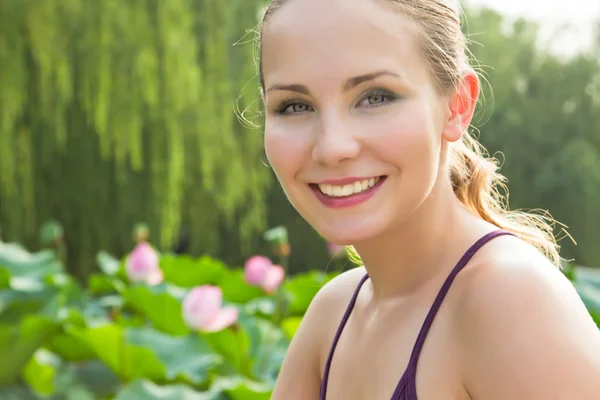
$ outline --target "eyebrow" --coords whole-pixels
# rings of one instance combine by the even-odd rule
[[[343,88],[344,91],[347,91],[361,84],[377,78],[383,76],[391,76],[395,77],[400,78],[400,75],[394,72],[387,70],[381,70],[361,75],[350,78],[344,83]],[[286,85],[280,84],[276,84],[269,87],[266,92],[269,92],[274,90],[289,91],[300,93],[300,94],[309,95],[310,93],[309,89],[305,86],[300,84],[290,84]]]

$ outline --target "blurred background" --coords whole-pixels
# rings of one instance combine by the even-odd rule
[[[225,3],[214,0],[131,1],[47,0],[42,1],[0,0],[0,238],[35,248],[41,247],[39,231],[45,222],[57,221],[64,230],[69,271],[83,279],[95,270],[94,255],[101,249],[121,256],[133,246],[132,227],[139,222],[148,223],[151,241],[161,249],[194,254],[209,254],[236,265],[263,248],[262,232],[270,226],[287,226],[294,254],[290,261],[292,272],[327,266],[329,255],[323,242],[289,205],[265,160],[260,127],[254,129],[237,119],[240,114],[260,125],[260,106],[254,56],[253,32],[263,0],[237,0]],[[474,123],[487,150],[506,162],[501,171],[509,178],[510,207],[546,209],[569,229],[578,246],[568,239],[561,240],[562,255],[584,265],[600,265],[600,81],[600,36],[598,30],[599,3],[579,1],[577,6],[557,1],[536,2],[473,0],[465,4],[468,18],[465,29],[473,43],[471,49],[487,82],[485,94]]]
[[[160,262],[166,278],[186,288],[217,282],[214,278],[180,278],[167,264],[181,256],[215,272],[223,265],[240,268],[255,254],[266,254],[285,266],[286,275],[295,275],[318,286],[330,278],[325,274],[349,266],[345,261],[331,263],[337,256],[291,207],[267,164],[263,148],[254,38],[264,0],[0,0],[0,245],[0,267],[48,250],[53,252],[63,271],[83,291],[93,288],[92,294],[121,293],[118,271],[124,272],[125,257],[143,240],[170,258]],[[473,123],[489,153],[504,161],[501,172],[507,176],[511,208],[546,210],[567,227],[577,246],[556,225],[562,256],[587,269],[600,266],[600,4],[596,1],[470,0],[463,3],[466,13],[465,28],[478,69],[485,79],[483,99]],[[24,376],[17,367],[1,364],[10,357],[4,353],[0,367],[14,371],[12,378],[0,379],[0,385],[25,380],[30,387],[32,377],[49,373],[42,361],[30,361]],[[229,283],[233,289],[224,288],[226,301],[243,303],[261,296]],[[267,297],[271,300],[250,307],[272,317],[285,297]],[[10,353],[24,365],[44,340]],[[19,303],[13,321],[23,321],[22,309],[47,306],[47,297],[36,297],[39,303]],[[312,286],[302,303],[285,315],[299,319],[314,292]],[[19,333],[0,330],[0,346],[25,335],[22,326]],[[9,308],[13,294],[0,291],[0,314]],[[175,334],[169,322],[159,322],[147,315],[158,331]],[[106,361],[124,383],[145,374],[129,375]],[[1,255],[13,243],[30,256]],[[275,241],[263,232],[281,226],[286,232]],[[54,343],[53,354],[68,360],[65,348]],[[0,288],[19,289],[0,273]],[[87,352],[109,345],[91,339]],[[243,388],[226,398],[249,399]],[[175,374],[177,382],[208,386]],[[154,308],[143,297],[136,310]],[[222,350],[232,343],[225,340],[211,345]],[[101,304],[104,309],[124,311],[121,306]],[[23,391],[9,398],[28,399]],[[81,391],[68,399],[86,399]],[[137,391],[137,398],[155,398]],[[66,338],[70,332],[62,324],[60,328]],[[133,293],[124,302],[135,303]],[[172,382],[164,377],[153,382]]]

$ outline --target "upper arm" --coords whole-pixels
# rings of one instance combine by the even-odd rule
[[[314,298],[303,318],[301,323],[290,344],[278,376],[271,400],[318,400],[321,382],[320,367],[321,359],[336,327],[352,294],[364,272],[364,268],[355,268],[340,275],[325,285]]]
[[[463,362],[464,385],[473,400],[490,400],[521,399],[535,400],[550,399],[564,400],[597,398],[600,394],[600,333],[571,283],[556,268],[536,260],[526,266],[524,263],[483,268],[471,282],[460,303],[459,335],[464,357]]]

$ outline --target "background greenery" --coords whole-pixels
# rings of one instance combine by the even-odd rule
[[[130,228],[137,221],[147,221],[154,235],[151,240],[163,249],[178,249],[194,255],[210,254],[235,265],[261,249],[260,233],[270,225],[287,225],[293,247],[297,252],[291,262],[292,272],[324,267],[329,259],[321,240],[291,208],[266,163],[260,130],[239,122],[235,110],[260,124],[253,35],[263,1],[257,0],[127,0],[1,0],[0,7],[0,215],[1,238],[39,248],[38,228],[46,221],[55,219],[65,227],[69,270],[82,279],[95,270],[94,256],[101,248],[121,256],[131,247]],[[591,52],[565,60],[536,47],[537,25],[523,20],[511,23],[493,10],[469,10],[465,31],[473,42],[471,50],[486,81],[485,95],[474,124],[490,152],[507,161],[501,170],[508,176],[512,208],[545,208],[568,227],[578,246],[562,239],[564,256],[584,265],[600,265],[598,246],[600,211],[600,82],[600,39]]]
[[[302,273],[287,279],[277,292],[269,295],[259,288],[245,283],[241,268],[230,268],[218,260],[207,256],[196,258],[185,255],[161,254],[160,265],[166,279],[158,285],[130,282],[123,263],[105,252],[98,252],[96,259],[100,272],[90,275],[85,289],[66,273],[55,252],[48,250],[32,254],[18,245],[0,242],[0,400],[159,400],[268,400],[288,345],[313,297],[321,287],[336,275],[317,271]],[[188,328],[183,318],[182,301],[190,289],[207,284],[220,286],[227,305],[237,307],[240,314],[236,324],[219,332],[205,333]],[[600,325],[600,270],[569,265],[566,271],[596,322]]]
[[[240,120],[239,114],[261,123],[253,38],[263,0],[0,0],[0,309],[0,399],[207,399],[232,400],[267,399],[287,345],[311,298],[324,283],[349,264],[343,259],[332,259],[324,242],[290,206],[265,161],[261,131]],[[486,83],[482,103],[474,122],[483,145],[506,162],[501,170],[509,179],[511,207],[547,209],[568,227],[578,246],[561,239],[563,257],[574,259],[565,269],[597,322],[600,311],[599,245],[600,217],[600,32],[592,51],[566,59],[537,47],[537,25],[523,20],[511,22],[491,10],[468,10],[465,30],[472,41],[471,49]],[[272,252],[262,233],[271,226],[287,226],[291,245],[290,276],[275,298],[245,284],[239,266],[251,255]],[[238,307],[242,316],[235,327],[213,334],[193,332],[181,322],[180,302],[190,288],[207,283],[222,287],[226,301]],[[142,220],[150,226],[151,242],[162,250],[161,265],[167,281],[157,286],[130,283],[123,272],[123,257],[135,245],[130,228]],[[283,319],[277,311],[284,304]]]

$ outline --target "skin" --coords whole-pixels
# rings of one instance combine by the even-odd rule
[[[471,122],[480,86],[475,72],[466,69],[457,90],[441,95],[421,54],[414,24],[386,3],[367,0],[291,0],[269,18],[263,37],[264,100],[266,113],[265,144],[268,159],[292,205],[329,242],[354,245],[366,266],[346,272],[326,285],[314,299],[288,351],[272,396],[273,400],[317,400],[325,363],[340,319],[360,278],[368,271],[370,278],[364,285],[337,348],[330,373],[326,399],[389,399],[407,364],[417,333],[443,281],[467,248],[487,232],[497,229],[466,210],[454,195],[449,178],[447,158],[448,147],[459,139]],[[513,237],[498,237],[484,246],[457,277],[436,318],[419,359],[416,381],[419,400],[460,399],[592,399],[600,392],[600,335],[574,288],[565,277],[531,246]],[[369,177],[388,176],[376,194],[363,204],[345,209],[328,209],[317,198],[308,184],[344,177]],[[357,85],[347,84],[359,75],[363,77]]]

